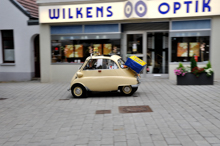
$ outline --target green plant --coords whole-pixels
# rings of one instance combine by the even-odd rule
[[[210,61],[208,61],[206,68],[207,69],[212,68],[211,65]]]
[[[204,66],[205,71],[207,74],[207,76],[211,76],[213,73],[213,69],[212,69],[210,61],[209,60],[207,64],[205,68]]]
[[[184,68],[183,64],[180,62],[178,68],[179,69],[180,68]]]
[[[191,59],[191,72],[196,66],[197,68],[197,63],[194,58],[193,56]]]

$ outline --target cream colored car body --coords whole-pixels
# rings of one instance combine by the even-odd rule
[[[123,86],[127,86],[138,87],[139,82],[138,79],[139,78],[135,72],[134,72],[129,68],[123,68],[119,65],[118,61],[121,57],[117,55],[112,55],[114,56],[91,56],[87,58],[85,62],[73,77],[71,81],[71,87],[75,84],[80,84],[84,86],[87,90],[88,91],[114,91],[118,90],[119,87]],[[90,59],[108,59],[112,60],[117,64],[118,68],[119,69],[104,69],[86,70],[84,69],[86,65]]]

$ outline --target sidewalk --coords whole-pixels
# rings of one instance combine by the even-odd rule
[[[142,83],[137,91],[133,96],[127,97],[121,96],[116,93],[101,93],[91,94],[88,98],[80,99],[73,99],[71,93],[67,91],[70,83],[40,83],[35,81],[15,83],[0,83],[0,98],[8,98],[5,100],[0,100],[0,145],[3,146],[114,146],[203,146],[220,146],[220,81],[216,81],[214,86],[177,86],[175,81],[171,81],[166,79],[150,80],[145,79]],[[146,113],[119,113],[118,106],[135,106],[137,105],[149,105],[153,112]],[[96,114],[96,110],[111,110],[111,114]]]

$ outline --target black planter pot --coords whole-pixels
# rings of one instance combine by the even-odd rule
[[[208,77],[206,73],[203,73],[198,76],[200,77],[196,77],[194,74],[190,73],[186,73],[185,76],[177,76],[177,85],[213,85],[214,73],[210,76]]]

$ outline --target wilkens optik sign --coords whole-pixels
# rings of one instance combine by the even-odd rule
[[[145,19],[164,18],[187,17],[198,16],[205,16],[220,15],[220,0],[170,0],[166,2],[162,1],[157,1],[135,0],[131,0],[124,2],[106,3],[74,5],[50,6],[40,6],[40,23],[70,22],[94,21],[122,20],[126,19],[139,18]]]

